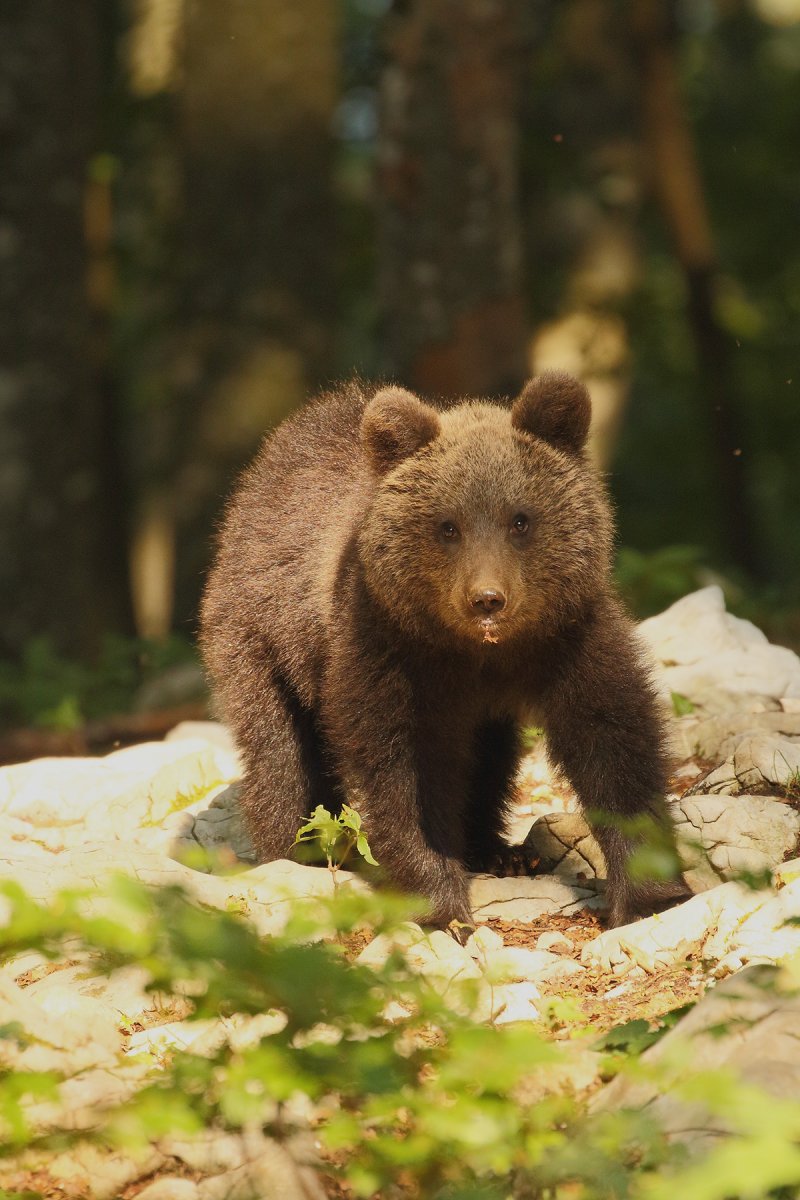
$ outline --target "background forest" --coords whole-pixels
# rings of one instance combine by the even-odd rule
[[[187,691],[142,694],[142,680],[187,656],[216,517],[235,474],[269,428],[318,388],[346,376],[391,377],[429,394],[509,394],[540,368],[568,368],[588,381],[595,405],[593,453],[609,479],[619,516],[619,576],[633,607],[644,615],[714,576],[725,580],[729,602],[790,644],[800,644],[800,424],[797,419],[800,279],[800,0],[234,0],[30,0],[0,7],[0,715],[5,723],[69,727],[106,711],[186,700]]]

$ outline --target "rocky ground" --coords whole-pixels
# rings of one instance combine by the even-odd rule
[[[477,1020],[541,1022],[552,996],[569,997],[599,1031],[640,1016],[649,1019],[704,997],[649,1054],[664,1055],[664,1044],[689,1032],[707,1061],[731,1065],[777,1094],[796,1095],[800,1072],[800,1042],[790,1033],[800,1006],[792,994],[769,1001],[757,983],[765,965],[786,963],[800,946],[800,903],[800,658],[768,642],[759,629],[726,613],[719,588],[694,593],[639,628],[656,662],[658,683],[673,717],[673,813],[684,842],[688,878],[697,895],[671,910],[609,932],[602,929],[602,861],[568,787],[551,772],[541,747],[535,744],[521,775],[512,840],[524,840],[541,867],[531,878],[474,877],[471,894],[479,928],[464,948],[448,936],[408,925],[398,936],[415,968],[445,988],[460,977],[479,980]],[[142,744],[98,758],[43,759],[0,769],[0,878],[18,881],[36,899],[46,899],[65,886],[97,885],[117,870],[154,884],[181,883],[200,903],[244,912],[263,936],[282,931],[294,898],[331,892],[329,872],[286,861],[256,867],[236,804],[237,756],[225,729],[208,721],[178,725],[163,742]],[[19,1069],[68,1071],[66,1104],[74,1116],[134,1091],[169,1047],[213,1043],[221,1034],[213,1022],[188,1022],[179,1005],[154,1006],[144,971],[128,969],[96,978],[68,960],[54,964],[28,953],[0,967],[0,1025],[19,1019],[33,1038],[9,1063]],[[209,1135],[201,1144],[165,1138],[137,1158],[84,1148],[55,1155],[44,1165],[27,1159],[0,1169],[0,1186],[39,1186],[46,1196],[140,1196],[145,1200],[197,1200],[279,1193],[286,1198],[323,1196],[318,1178],[271,1141]],[[620,1080],[597,1091],[594,1104],[659,1103],[669,1129],[698,1129],[697,1114]],[[748,1025],[729,1038],[712,1037],[735,992],[746,997]],[[576,1053],[571,1085],[579,1090],[597,1087],[597,1064],[590,1050]],[[212,851],[215,863],[241,870],[212,873],[186,865],[187,852]],[[379,937],[359,950],[360,962],[380,963],[391,947]],[[345,887],[365,888],[365,882],[342,872]]]

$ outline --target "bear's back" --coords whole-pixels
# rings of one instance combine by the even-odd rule
[[[236,648],[250,637],[265,645],[290,676],[310,682],[325,640],[325,627],[338,567],[353,528],[368,500],[372,480],[360,449],[359,426],[368,396],[357,382],[313,400],[266,437],[254,461],[244,471],[232,495],[219,532],[217,558],[209,577],[202,605],[202,640],[215,675],[235,671]]]

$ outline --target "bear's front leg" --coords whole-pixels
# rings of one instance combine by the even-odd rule
[[[612,927],[628,923],[642,913],[690,894],[682,879],[630,878],[630,859],[649,837],[675,853],[674,836],[664,797],[666,778],[663,726],[653,692],[629,623],[615,603],[609,599],[586,625],[570,638],[564,637],[543,706],[550,756],[566,772],[605,857],[607,872],[608,925]]]
[[[464,809],[467,784],[466,747],[444,712],[417,698],[402,670],[391,663],[375,661],[356,674],[337,671],[335,662],[328,671],[322,707],[324,727],[347,792],[361,814],[372,851],[391,884],[401,890],[423,896],[430,906],[425,918],[430,923],[445,928],[452,922],[472,924],[467,877],[463,866],[466,850]]]

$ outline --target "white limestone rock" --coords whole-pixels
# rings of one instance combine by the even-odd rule
[[[426,935],[423,929],[417,923],[408,921],[403,923],[393,930],[391,935],[383,933],[373,938],[359,953],[356,959],[358,963],[375,968],[383,967],[391,954],[395,951],[399,951],[405,954],[410,947],[425,940]]]
[[[210,720],[187,720],[179,723],[165,735],[164,742],[170,742],[182,740],[198,741],[206,741],[233,756],[238,754],[236,744],[232,734],[228,727],[221,722]]]
[[[800,785],[800,737],[796,740],[777,736],[759,734],[743,738],[737,743],[730,757],[698,783],[697,789],[704,792],[734,795],[742,792],[782,790]]]
[[[481,963],[485,977],[490,984],[501,984],[524,981],[541,982],[582,973],[584,968],[572,960],[545,950],[531,950],[521,947],[503,947],[487,952]]]
[[[775,894],[768,896],[764,903],[751,911],[723,938],[719,933],[706,944],[706,955],[711,959],[718,959],[715,973],[722,975],[740,970],[744,965],[758,963],[780,963],[800,951],[800,924],[795,923],[800,917],[800,878],[783,887]]]
[[[127,966],[113,971],[109,974],[91,974],[91,963],[82,963],[47,975],[41,979],[28,985],[24,992],[36,1001],[44,1003],[44,998],[50,993],[58,991],[85,998],[97,1004],[107,1013],[117,1026],[135,1017],[155,1005],[155,997],[145,989],[150,975],[143,967]]]
[[[800,814],[786,804],[765,796],[738,796],[734,798],[688,794],[671,802],[670,808],[681,848],[686,880],[693,892],[705,890],[741,872],[758,873],[776,866],[796,847],[800,833]],[[556,875],[580,883],[587,879],[605,877],[605,866],[601,851],[587,823],[580,814],[548,814],[535,822],[526,845]]]
[[[127,1056],[132,1057],[145,1053],[157,1060],[164,1061],[172,1052],[192,1049],[192,1053],[197,1053],[197,1042],[212,1029],[220,1029],[219,1046],[225,1042],[224,1029],[221,1024],[210,1019],[193,1021],[189,1020],[175,1021],[147,1028],[137,1031],[130,1036],[126,1050]]]
[[[494,1024],[505,1024],[523,1021],[539,1021],[540,1011],[537,1004],[541,997],[539,990],[532,981],[507,983],[494,988],[492,992],[491,1019]]]
[[[796,1036],[800,1014],[800,998],[794,986],[783,990],[781,973],[770,967],[751,967],[716,986],[671,1030],[641,1056],[642,1069],[635,1076],[623,1073],[603,1088],[590,1104],[596,1110],[634,1109],[647,1112],[669,1138],[683,1143],[696,1155],[719,1145],[719,1138],[731,1129],[725,1119],[705,1106],[700,1089],[691,1100],[680,1090],[694,1075],[722,1069],[773,1096],[795,1101],[800,1092],[800,1042]],[[728,1029],[727,1036],[719,1036],[722,1029]]]
[[[0,972],[0,1008],[3,1023],[25,1031],[21,1042],[10,1036],[0,1041],[0,1066],[15,1070],[36,1071],[57,1070],[73,1075],[97,1067],[114,1067],[121,1045],[121,1036],[112,1015],[101,1004],[74,994],[71,990],[54,988],[37,1001],[4,974]]]
[[[515,1090],[515,1096],[521,1107],[539,1104],[546,1096],[554,1094],[578,1095],[584,1093],[596,1083],[604,1066],[604,1055],[585,1044],[585,1039],[562,1041],[558,1043],[558,1057],[556,1061],[542,1064],[531,1072]]]
[[[159,1140],[159,1149],[168,1157],[184,1163],[193,1170],[209,1176],[223,1175],[258,1157],[264,1151],[266,1138],[261,1132],[251,1127],[240,1133],[228,1132],[219,1129],[207,1128],[195,1136],[179,1135],[168,1135]],[[294,1120],[294,1106],[291,1100],[284,1104],[284,1111]]]
[[[757,873],[774,868],[796,847],[800,831],[800,814],[786,804],[766,796],[741,795],[733,797],[717,795],[687,795],[675,801],[670,806],[682,852],[685,879],[694,892],[710,888],[738,873]]]
[[[297,1163],[286,1147],[271,1139],[263,1138],[261,1148],[242,1164],[213,1178],[204,1179],[198,1183],[198,1200],[248,1200],[252,1197],[278,1197],[282,1200],[326,1200],[326,1192],[313,1170]]]
[[[536,944],[536,949],[541,950],[547,950],[556,953],[571,953],[574,949],[574,942],[566,935],[557,931],[546,931],[538,937]]]
[[[727,932],[722,936],[725,941],[747,915],[760,907],[771,892],[754,892],[740,884],[732,882],[720,885],[660,914],[617,928],[605,931],[584,945],[581,956],[581,963],[620,975],[627,973],[632,967],[639,966],[649,973],[703,953],[711,936],[723,927]]]
[[[178,741],[171,743],[147,743],[117,751],[102,758],[48,758],[0,768],[0,815],[21,821],[32,835],[43,829],[56,827],[64,845],[99,837],[106,841],[127,840],[137,828],[160,825],[170,813],[182,810],[235,778],[237,768],[230,754],[205,742]]]
[[[58,1103],[32,1105],[28,1114],[33,1126],[42,1131],[63,1129],[74,1130],[90,1130],[96,1127],[99,1110],[117,1108],[127,1102],[151,1080],[150,1064],[139,1059],[118,1061],[113,1067],[97,1067],[69,1077],[60,1085]]]
[[[59,1153],[36,1151],[28,1151],[0,1162],[0,1187],[8,1186],[8,1180],[21,1170],[42,1171],[65,1195],[86,1197],[90,1200],[116,1200],[127,1186],[149,1176],[164,1165],[166,1156],[152,1145],[122,1150],[113,1149],[86,1141],[79,1141],[67,1150]]]
[[[711,586],[682,598],[664,612],[642,622],[638,630],[658,664],[657,677],[664,693],[676,692],[691,698],[710,688],[721,688],[729,692],[758,694],[776,699],[800,697],[800,658],[787,648],[771,645],[762,631],[751,623],[727,613],[721,587]]]
[[[282,1200],[325,1200],[325,1192],[314,1170],[303,1161],[313,1157],[312,1149],[300,1146],[297,1138],[292,1145],[281,1145],[254,1130],[239,1135],[208,1132],[193,1139],[163,1138],[158,1144],[136,1149],[113,1150],[84,1141],[57,1155],[28,1152],[0,1163],[0,1187],[19,1170],[42,1171],[68,1194],[85,1196],[92,1200],[112,1200],[130,1185],[145,1181],[145,1187],[135,1193],[150,1200],[252,1200],[256,1197],[280,1196]],[[174,1175],[175,1159],[186,1164],[203,1175],[195,1182]]]
[[[447,933],[441,930],[436,930],[410,945],[406,953],[406,960],[412,968],[429,979],[439,979],[446,982],[480,977],[480,970],[465,948]]]
[[[742,702],[748,698],[722,693],[737,703],[736,707],[722,715],[710,715],[704,699],[702,708],[671,723],[672,743],[676,754],[683,756],[696,755],[717,762],[730,758],[738,745],[748,737],[773,737],[800,740],[800,712],[785,712],[778,701],[751,698],[746,710]],[[757,712],[751,709],[755,702],[761,706]],[[764,703],[775,705],[774,709],[765,709]]]
[[[201,1194],[197,1184],[188,1179],[174,1176],[163,1176],[155,1180],[137,1193],[137,1200],[198,1200]]]
[[[187,851],[194,851],[200,848],[221,859],[228,866],[240,862],[257,863],[257,855],[239,805],[239,785],[234,783],[223,787],[184,810],[169,817],[155,832],[157,843],[166,853],[180,861],[185,857]]]
[[[410,969],[433,981],[447,985],[451,982],[480,978],[481,970],[469,950],[444,931],[438,930],[426,934],[419,926],[412,922],[402,924],[391,936],[382,934],[372,940],[359,954],[356,961],[363,965],[378,968],[383,966],[393,951],[400,950]]]
[[[470,895],[475,921],[496,917],[515,921],[528,922],[549,914],[571,914],[582,910],[600,907],[603,903],[594,890],[570,885],[555,876],[515,877],[497,878],[485,875],[474,875],[471,880]]]
[[[797,879],[800,879],[800,858],[795,858],[782,862],[774,871],[774,882],[776,887],[783,887]]]
[[[498,932],[487,926],[479,926],[469,938],[465,944],[466,951],[474,958],[480,961],[484,959],[486,955],[496,950],[503,949],[504,939]]]
[[[131,875],[150,886],[181,885],[197,902],[246,916],[262,936],[281,932],[285,926],[294,900],[331,896],[335,887],[328,869],[300,865],[289,860],[279,860],[225,877],[201,873],[134,842],[126,847],[120,841],[90,843],[57,855],[49,855],[44,863],[36,856],[19,854],[16,847],[0,850],[0,877],[18,880],[36,899],[47,900],[61,888],[86,886],[97,889],[115,873]],[[347,871],[338,871],[338,887],[368,891],[367,883]],[[106,903],[99,891],[97,905]]]
[[[550,813],[542,816],[533,824],[525,841],[525,847],[532,857],[539,858],[544,869],[557,876],[565,876],[571,879],[605,878],[605,863],[600,849],[585,819],[578,813]]]

